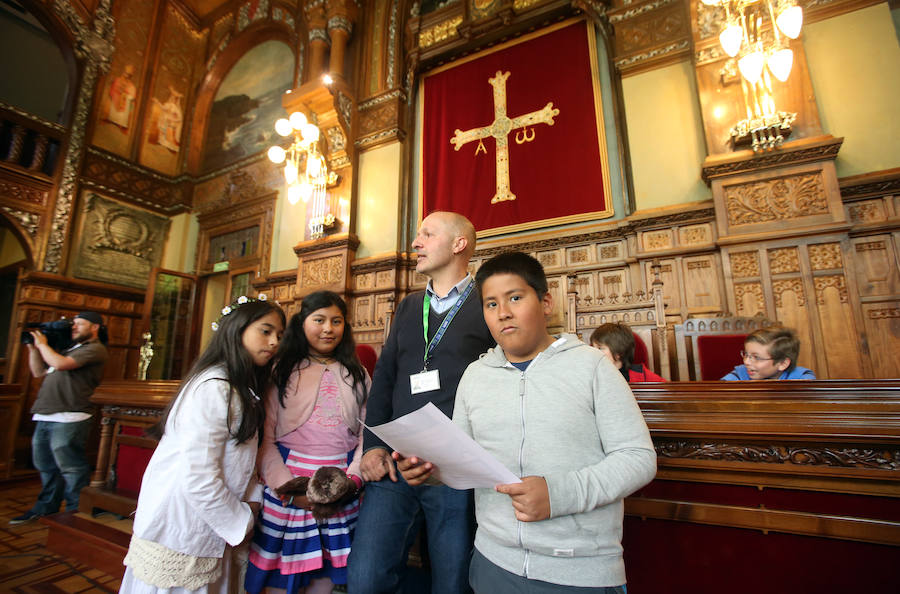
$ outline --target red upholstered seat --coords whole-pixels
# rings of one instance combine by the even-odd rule
[[[116,483],[115,488],[116,492],[123,495],[136,498],[140,490],[142,477],[153,453],[153,449],[146,448],[128,444],[120,444],[117,449],[115,468]],[[141,427],[129,426],[122,426],[120,435],[142,436],[145,430]]]
[[[649,360],[647,347],[641,338],[637,334],[633,334],[635,343],[635,348],[634,353],[633,364],[641,364],[649,366]]]
[[[700,380],[708,381],[720,379],[738,365],[742,363],[740,353],[743,349],[747,334],[703,335],[697,337],[697,354],[700,364]]]
[[[374,370],[377,360],[377,354],[375,350],[372,346],[365,344],[358,344],[356,347],[356,353],[361,362],[368,372],[371,378],[374,374]]]

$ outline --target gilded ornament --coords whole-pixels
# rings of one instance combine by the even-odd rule
[[[454,137],[449,140],[456,151],[469,142],[479,140],[475,155],[477,156],[483,149],[486,154],[482,140],[488,137],[494,137],[496,145],[496,190],[490,204],[517,199],[510,189],[509,170],[508,136],[513,130],[524,129],[516,137],[516,142],[520,144],[533,141],[535,136],[534,130],[528,135],[528,126],[543,123],[552,126],[554,122],[553,118],[561,112],[553,107],[553,103],[549,102],[541,109],[510,119],[506,113],[507,104],[506,81],[512,73],[498,71],[488,81],[493,88],[494,112],[495,120],[488,126],[470,129],[464,132],[458,129],[454,130]]]
[[[457,27],[462,23],[463,17],[459,16],[435,25],[419,33],[418,40],[418,44],[420,48],[424,49],[451,38],[458,36]]]
[[[94,14],[94,28],[89,28],[83,23],[71,3],[65,0],[54,0],[53,9],[66,24],[76,40],[75,52],[77,56],[86,60],[78,90],[68,147],[63,166],[43,267],[46,272],[59,272],[63,246],[69,225],[76,178],[84,155],[84,137],[98,75],[108,70],[114,49],[115,23],[110,11],[110,0],[101,0]]]

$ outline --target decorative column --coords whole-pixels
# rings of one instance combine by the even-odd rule
[[[312,0],[303,7],[309,31],[309,45],[310,49],[309,66],[309,81],[317,80],[324,73],[326,56],[328,50],[329,38],[326,31],[327,21],[325,6],[325,0]]]
[[[351,0],[330,0],[326,7],[328,19],[327,28],[331,43],[331,51],[329,65],[330,74],[334,77],[343,77],[344,56],[346,47],[356,18],[357,11],[355,3]]]

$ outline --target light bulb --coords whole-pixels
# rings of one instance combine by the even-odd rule
[[[735,57],[738,53],[740,49],[743,36],[743,29],[737,24],[733,22],[723,29],[719,36],[720,43],[723,49],[729,57]]]
[[[307,157],[307,167],[306,171],[308,176],[314,178],[319,176],[323,167],[320,159],[318,158]]]
[[[761,51],[757,50],[744,56],[738,60],[738,66],[741,73],[746,80],[751,84],[756,84],[760,79],[765,62],[765,56]]]
[[[771,54],[766,62],[773,76],[781,82],[785,82],[788,78],[791,71],[793,59],[793,53],[791,49],[787,48],[783,48],[777,50]]]
[[[284,176],[286,180],[287,184],[291,185],[297,181],[298,177],[298,172],[296,167],[289,163],[285,166],[284,171]]]
[[[308,202],[312,196],[313,192],[313,186],[306,182],[299,185],[298,188],[300,196],[304,202]]]
[[[332,77],[328,74],[327,73],[322,76],[322,81],[325,86],[330,85],[334,82]]]
[[[303,113],[298,111],[290,114],[289,118],[289,122],[294,130],[301,130],[307,123],[307,118]]]
[[[788,37],[795,40],[800,34],[803,18],[801,6],[794,5],[782,11],[776,18],[776,24],[781,31]]]
[[[276,145],[269,148],[267,152],[267,155],[271,162],[278,164],[282,163],[285,160],[286,154],[285,150],[281,147]]]
[[[302,127],[301,132],[304,141],[308,143],[313,143],[318,141],[320,133],[318,127],[311,123],[307,123]]]
[[[278,134],[285,137],[289,136],[292,132],[293,128],[290,121],[285,118],[279,118],[275,123],[275,129]]]
[[[721,0],[701,0],[703,4],[707,5],[708,6],[715,6],[719,4]]]
[[[301,198],[301,189],[299,185],[288,185],[287,198],[289,203],[293,205],[297,203]]]

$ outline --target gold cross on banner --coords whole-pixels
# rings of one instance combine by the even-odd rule
[[[553,117],[559,114],[559,110],[553,108],[553,102],[548,102],[543,109],[531,112],[512,119],[507,116],[506,80],[511,73],[498,71],[493,78],[487,79],[493,88],[494,111],[495,117],[491,125],[468,130],[464,132],[456,128],[454,137],[449,140],[454,146],[456,151],[469,142],[479,139],[479,145],[476,149],[476,155],[480,152],[486,152],[480,139],[493,136],[496,141],[496,193],[491,200],[492,204],[503,201],[515,200],[516,196],[510,191],[508,137],[511,132],[520,128],[525,129],[516,134],[516,142],[520,144],[533,141],[535,136],[534,130],[529,131],[527,126],[542,123],[552,126],[554,122]]]

